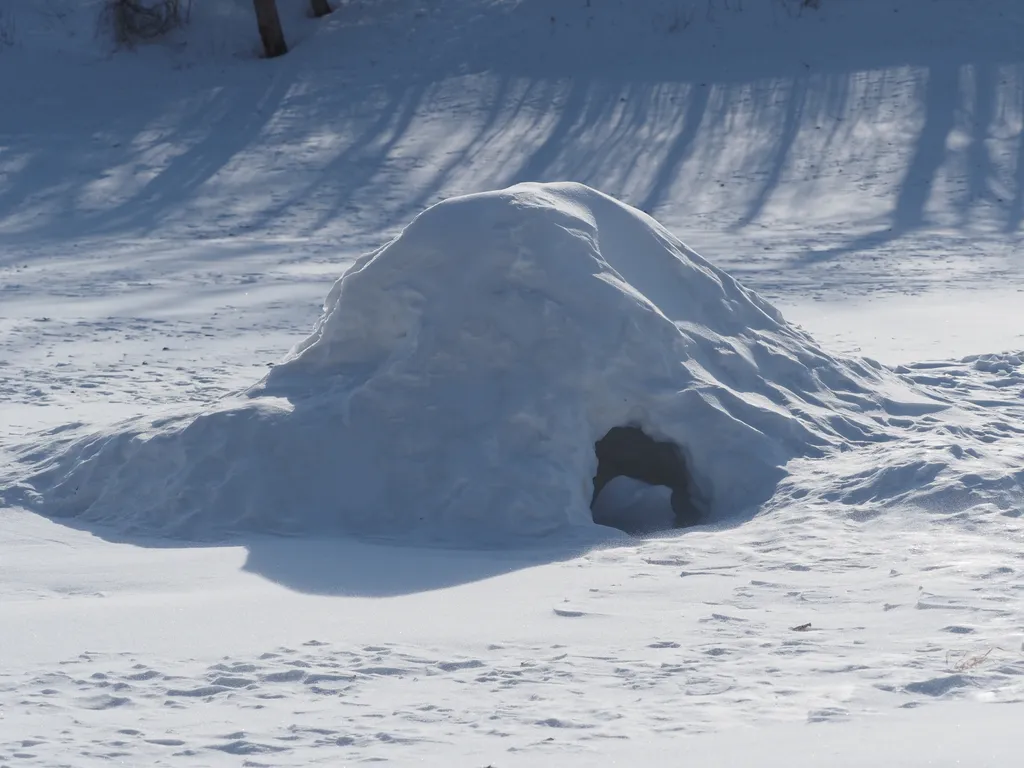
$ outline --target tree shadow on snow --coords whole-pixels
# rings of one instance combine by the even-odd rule
[[[939,62],[929,68],[922,101],[924,116],[923,123],[908,164],[896,191],[895,201],[889,220],[884,227],[833,248],[808,252],[794,261],[796,265],[812,264],[859,252],[879,249],[928,224],[926,208],[944,167],[951,157],[948,148],[951,135],[955,128],[961,93],[962,70],[953,62]],[[970,69],[974,72],[973,107],[970,112],[970,142],[965,152],[967,167],[967,187],[957,201],[961,224],[968,227],[971,222],[971,208],[977,203],[990,197],[995,172],[986,144],[987,134],[993,115],[997,75],[991,63],[984,62]]]
[[[445,0],[426,6],[395,2],[350,4],[321,22],[325,38],[304,42],[283,58],[180,70],[133,66],[131,52],[80,71],[61,72],[50,93],[38,94],[12,80],[0,86],[4,101],[21,107],[0,113],[0,137],[5,163],[0,180],[0,244],[26,244],[41,239],[145,235],[171,224],[207,237],[278,228],[311,236],[341,228],[377,237],[443,197],[528,180],[577,180],[596,186],[654,214],[669,208],[677,223],[710,220],[739,229],[759,226],[782,186],[797,177],[795,147],[814,137],[822,168],[852,139],[846,127],[856,115],[883,115],[887,101],[907,82],[920,83],[922,121],[889,218],[876,232],[802,257],[789,266],[794,269],[880,245],[928,224],[926,205],[945,166],[962,164],[965,189],[941,190],[965,227],[978,223],[979,202],[998,211],[1006,234],[1018,233],[1024,219],[1023,57],[998,2],[981,9],[974,27],[957,27],[959,15],[932,12],[927,36],[920,31],[920,13],[894,13],[887,2],[793,13],[775,1],[736,11],[715,3],[653,3],[637,13],[613,13],[599,3],[557,8],[544,0],[491,4],[466,15],[464,2]],[[966,115],[966,149],[949,143],[959,115]],[[1016,129],[997,160],[992,138]]]

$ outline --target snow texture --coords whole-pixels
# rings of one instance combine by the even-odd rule
[[[344,0],[339,12],[313,20],[304,1],[278,2],[290,54],[262,61],[250,0],[192,2],[191,24],[152,44],[118,48],[99,18],[107,0],[0,0],[0,765],[307,766],[367,763],[486,766],[696,765],[953,767],[1003,768],[1017,765],[1024,690],[1024,320],[1024,4],[1017,0],[792,0],[571,0]],[[772,497],[744,512],[712,506],[713,524],[628,540],[587,522],[564,529],[601,538],[598,548],[569,535],[530,536],[519,549],[495,526],[501,548],[415,546],[320,534],[347,522],[310,504],[303,482],[277,504],[256,495],[285,490],[281,466],[323,483],[325,462],[352,476],[326,423],[331,377],[291,365],[246,393],[313,325],[336,278],[437,201],[526,182],[578,180],[653,216],[834,353],[815,373],[821,385],[777,381],[781,371],[755,359],[761,379],[807,401],[782,408],[807,436],[762,432],[778,445]],[[641,530],[664,525],[667,491],[618,478],[596,500],[597,521]],[[306,536],[229,535],[215,544],[132,533],[165,527],[183,537],[228,529],[309,532]],[[713,386],[749,401],[756,393],[708,362]],[[202,507],[217,490],[257,500],[250,509]],[[454,305],[473,295],[459,274],[446,293]],[[426,535],[443,535],[441,522],[414,520]],[[716,435],[701,433],[690,454],[708,450]],[[825,379],[840,368],[861,387]],[[182,491],[174,516],[161,505]]]
[[[200,536],[227,530],[310,532],[336,530],[372,535],[419,534],[448,541],[496,543],[593,523],[590,502],[597,465],[593,444],[615,426],[637,425],[653,437],[680,445],[692,478],[693,503],[713,521],[769,499],[790,458],[816,455],[847,440],[871,440],[874,426],[864,415],[884,409],[881,365],[830,357],[768,304],[688,248],[648,216],[581,184],[532,184],[446,200],[419,215],[395,240],[359,260],[333,287],[313,334],[248,393],[248,401],[166,423],[136,426],[74,445],[49,468],[29,480],[44,512],[177,535]]]

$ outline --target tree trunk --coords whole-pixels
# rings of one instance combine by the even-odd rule
[[[260,35],[266,57],[271,58],[285,54],[288,50],[276,6],[276,0],[253,0]]]
[[[311,0],[311,6],[312,12],[315,17],[321,17],[329,14],[333,11],[328,0]]]

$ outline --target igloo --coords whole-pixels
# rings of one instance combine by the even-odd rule
[[[77,443],[24,483],[41,510],[178,536],[203,536],[222,531],[328,532],[500,542],[592,525],[594,492],[616,474],[640,474],[617,447],[599,463],[602,441],[628,433],[667,459],[678,524],[715,521],[766,501],[794,457],[814,455],[870,427],[863,412],[880,373],[871,363],[831,357],[765,301],[699,256],[647,215],[584,185],[531,184],[449,199],[422,212],[392,241],[358,260],[335,284],[312,333],[249,391],[204,411],[154,423],[138,423]]]

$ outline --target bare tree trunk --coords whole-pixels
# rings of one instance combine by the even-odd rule
[[[253,0],[260,35],[266,57],[271,58],[285,54],[288,50],[276,6],[276,0]]]
[[[329,14],[333,11],[328,0],[311,0],[311,6],[312,12],[315,17],[321,17]]]

